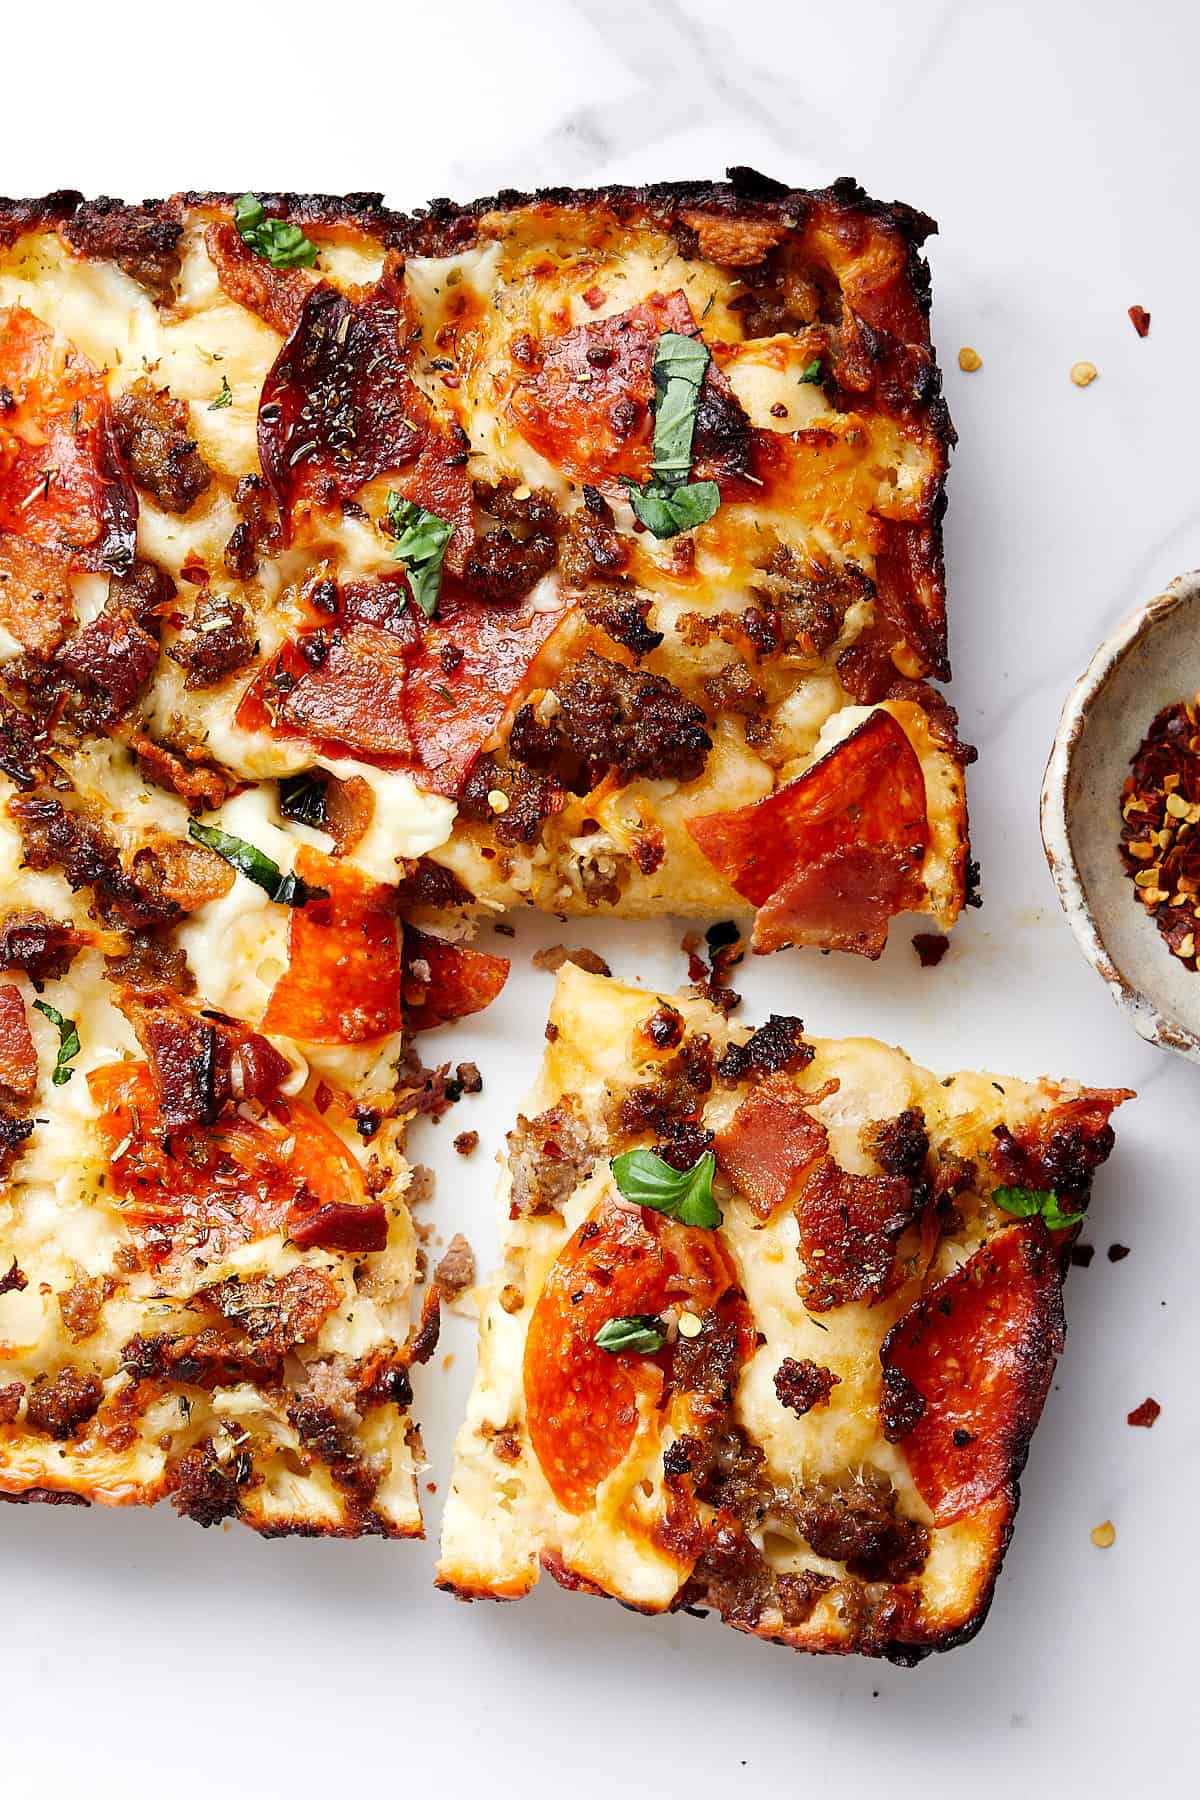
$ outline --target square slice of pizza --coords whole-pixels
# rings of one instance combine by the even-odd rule
[[[735,1628],[806,1650],[874,1654],[905,1662],[964,1641],[983,1623],[1013,1524],[1021,1472],[1064,1339],[1062,1281],[1096,1169],[1113,1146],[1109,1114],[1129,1093],[963,1073],[940,1079],[878,1041],[808,1039],[797,1019],[777,1016],[750,1032],[695,997],[665,998],[566,966],[560,974],[541,1079],[511,1135],[500,1189],[504,1261],[482,1293],[478,1374],[458,1443],[441,1549],[440,1584],[464,1598],[520,1598],[545,1569],[567,1588],[609,1596],[645,1613],[711,1607]]]
[[[951,926],[971,887],[963,771],[970,756],[937,683],[949,676],[941,536],[951,430],[929,333],[928,218],[869,198],[850,181],[807,193],[738,169],[727,182],[505,196],[404,216],[367,197],[185,195],[137,207],[61,194],[0,205],[0,639],[10,762],[28,772],[29,745],[61,720],[136,757],[143,776],[205,814],[240,784],[296,783],[332,797],[324,824],[367,845],[373,872],[431,917],[528,905],[557,912],[753,917],[755,950],[799,943],[879,955],[892,916],[912,909]]]

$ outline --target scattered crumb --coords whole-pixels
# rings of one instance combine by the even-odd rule
[[[1139,305],[1133,305],[1128,308],[1128,315],[1139,338],[1145,338],[1149,333],[1151,321],[1151,313]]]
[[[930,933],[916,933],[911,941],[922,968],[935,967],[940,963],[949,947],[949,939],[942,934]]]
[[[560,944],[535,952],[531,959],[534,967],[545,972],[556,973],[564,963],[569,962],[587,972],[608,977],[611,973],[611,967],[595,952],[587,948],[570,949]]]
[[[1083,1268],[1090,1266],[1095,1254],[1095,1247],[1090,1244],[1076,1243],[1071,1247],[1070,1258],[1072,1266]]]
[[[435,1268],[434,1277],[437,1287],[448,1304],[452,1304],[463,1292],[474,1284],[476,1271],[474,1252],[463,1234],[457,1232],[452,1238],[443,1256]]]
[[[1116,1263],[1123,1260],[1131,1253],[1130,1247],[1119,1243],[1113,1243],[1108,1247],[1107,1255],[1110,1263]]]
[[[494,924],[493,928],[494,932],[507,938],[516,938],[516,927],[510,923],[503,921],[499,921]]]
[[[483,1085],[482,1076],[477,1065],[472,1062],[464,1062],[457,1065],[456,1078],[462,1093],[469,1094],[477,1094],[482,1091]]]
[[[1098,376],[1098,371],[1095,365],[1088,361],[1080,361],[1071,366],[1070,378],[1074,385],[1081,388],[1089,386]]]
[[[524,1303],[524,1298],[520,1288],[513,1284],[507,1284],[501,1291],[499,1298],[500,1307],[508,1314],[513,1315],[522,1310]]]
[[[1106,1521],[1093,1529],[1090,1535],[1092,1543],[1097,1547],[1106,1549],[1112,1546],[1115,1541],[1115,1528],[1111,1521]]]
[[[1127,1422],[1130,1426],[1148,1428],[1152,1427],[1162,1410],[1160,1404],[1151,1397],[1148,1397],[1127,1415]]]
[[[965,345],[958,352],[958,362],[960,369],[966,372],[974,372],[980,369],[982,365],[982,359],[974,348]]]
[[[460,1133],[453,1138],[453,1147],[460,1156],[470,1156],[478,1146],[479,1140],[479,1132],[474,1130],[468,1130]]]
[[[411,1208],[428,1202],[433,1196],[436,1183],[435,1173],[428,1165],[414,1164],[411,1169],[410,1181],[404,1196],[407,1205]]]
[[[449,1371],[455,1360],[455,1353],[449,1352],[442,1357],[442,1366],[444,1371]]]
[[[421,1247],[417,1247],[414,1256],[414,1285],[421,1286],[426,1284],[428,1276],[428,1257],[426,1251]]]

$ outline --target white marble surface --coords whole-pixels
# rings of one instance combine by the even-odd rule
[[[461,1607],[431,1590],[432,1546],[261,1544],[242,1531],[200,1533],[171,1517],[8,1509],[0,1524],[0,1794],[19,1800],[417,1792],[759,1794],[813,1787],[905,1797],[940,1793],[1194,1793],[1192,1670],[1199,1591],[1190,1482],[1200,1471],[1196,1397],[1196,1070],[1136,1041],[1081,958],[1058,911],[1037,838],[1038,783],[1063,693],[1114,620],[1200,558],[1200,481],[1193,419],[1200,379],[1195,106],[1200,10],[1188,0],[820,5],[791,0],[446,5],[208,2],[201,8],[60,4],[7,12],[0,186],[18,194],[63,184],[127,195],[183,187],[383,188],[397,205],[515,185],[716,175],[736,160],[812,186],[845,172],[934,213],[935,327],[961,443],[953,468],[948,536],[955,702],[981,753],[969,790],[986,907],[965,920],[940,971],[921,973],[903,931],[880,967],[800,954],[746,972],[747,1015],[785,1004],[819,1031],[872,1030],[944,1069],[971,1063],[1138,1087],[1092,1211],[1097,1260],[1069,1283],[1070,1337],[1024,1483],[1024,1506],[990,1621],[974,1645],[915,1670],[792,1657],[686,1618],[648,1622],[551,1587],[517,1608]],[[438,1218],[491,1252],[491,1154],[535,1065],[549,981],[524,962],[543,935],[522,922],[509,992],[452,1050],[481,1060],[489,1090],[456,1116],[485,1135],[473,1161],[452,1158],[445,1128],[419,1145],[443,1170]],[[472,1357],[467,1327],[451,1322],[452,1369],[427,1371],[418,1396],[439,1491]],[[617,970],[664,982],[682,976],[677,931],[629,928],[603,940]],[[1124,1414],[1149,1393],[1164,1405],[1153,1432],[1130,1431]],[[1153,310],[1151,337],[1139,342],[1125,314],[1133,301]],[[1086,392],[1067,379],[1080,357],[1101,370]],[[1089,1528],[1111,1516],[1117,1545],[1094,1550]],[[955,366],[964,342],[985,359],[970,377]],[[1134,1249],[1114,1267],[1103,1250],[1118,1238]]]

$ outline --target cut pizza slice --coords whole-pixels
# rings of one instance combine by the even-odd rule
[[[950,927],[971,889],[962,743],[937,683],[949,676],[940,530],[951,432],[930,337],[924,216],[872,201],[851,183],[805,193],[738,169],[729,182],[517,196],[402,216],[365,197],[183,195],[138,208],[61,194],[0,205],[0,700],[13,742],[67,725],[133,752],[146,779],[211,812],[238,786],[307,780],[329,793],[375,880],[403,881],[425,925],[525,904],[558,913],[754,917],[753,948],[808,944],[877,956],[896,913],[915,909]],[[768,870],[753,850],[767,832],[779,854]]]
[[[1011,1531],[1022,1469],[1064,1339],[1062,1282],[1096,1170],[1113,1147],[1109,1115],[1130,1093],[962,1073],[940,1079],[873,1039],[809,1040],[798,1020],[779,1016],[749,1032],[697,997],[658,997],[567,965],[560,973],[541,1079],[510,1138],[500,1193],[505,1257],[482,1292],[478,1372],[457,1447],[438,1570],[441,1585],[464,1598],[520,1598],[546,1569],[565,1587],[611,1596],[642,1612],[709,1607],[738,1629],[807,1650],[875,1654],[906,1662],[966,1640],[983,1622]]]

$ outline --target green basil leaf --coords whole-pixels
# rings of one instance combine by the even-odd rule
[[[279,779],[279,809],[284,818],[318,830],[325,830],[327,826],[326,800],[328,779],[322,771],[313,769]]]
[[[701,339],[665,331],[658,339],[653,366],[653,375],[656,393],[652,472],[657,484],[674,485],[686,482],[691,469],[693,436],[701,388],[711,355]]]
[[[233,396],[227,377],[223,373],[221,391],[208,406],[207,410],[214,411],[225,409],[232,404]]]
[[[403,564],[413,598],[426,618],[433,618],[437,608],[444,554],[454,529],[453,523],[438,516],[416,503],[389,491],[387,498],[388,519],[395,541],[394,556]]]
[[[705,1151],[690,1169],[680,1172],[651,1150],[637,1149],[612,1158],[611,1169],[619,1191],[627,1200],[676,1219],[686,1225],[713,1229],[722,1223],[722,1215],[712,1192],[716,1161],[712,1151]]]
[[[273,861],[253,845],[216,827],[205,826],[191,818],[188,828],[190,837],[220,855],[236,869],[261,888],[277,903],[293,907],[302,907],[311,900],[328,897],[328,890],[311,886],[293,873],[283,873]]]
[[[662,1349],[666,1341],[666,1334],[660,1319],[654,1315],[630,1315],[611,1319],[605,1323],[595,1335],[593,1342],[599,1347],[611,1353],[626,1353],[652,1355]]]
[[[42,1014],[57,1028],[59,1035],[59,1048],[51,1078],[54,1086],[63,1086],[71,1079],[74,1071],[68,1064],[80,1052],[81,1043],[76,1022],[66,1017],[51,1005],[41,1000],[34,1000],[34,1009]]]
[[[241,238],[253,252],[261,256],[277,269],[313,266],[319,254],[317,246],[307,239],[300,227],[279,219],[268,218],[262,205],[254,194],[247,192],[238,199],[234,207],[234,221]]]
[[[799,378],[800,384],[813,384],[821,382],[823,378],[821,358],[816,358],[805,367]]]
[[[1085,1216],[1084,1212],[1065,1213],[1061,1210],[1057,1196],[1053,1191],[1037,1190],[1014,1186],[1001,1186],[993,1190],[991,1198],[998,1207],[1020,1218],[1041,1217],[1049,1230],[1064,1229],[1081,1221]]]
[[[715,514],[720,504],[720,491],[716,482],[706,481],[673,488],[657,487],[652,483],[640,488],[631,483],[627,486],[632,510],[641,523],[658,539],[668,539],[703,523]]]

